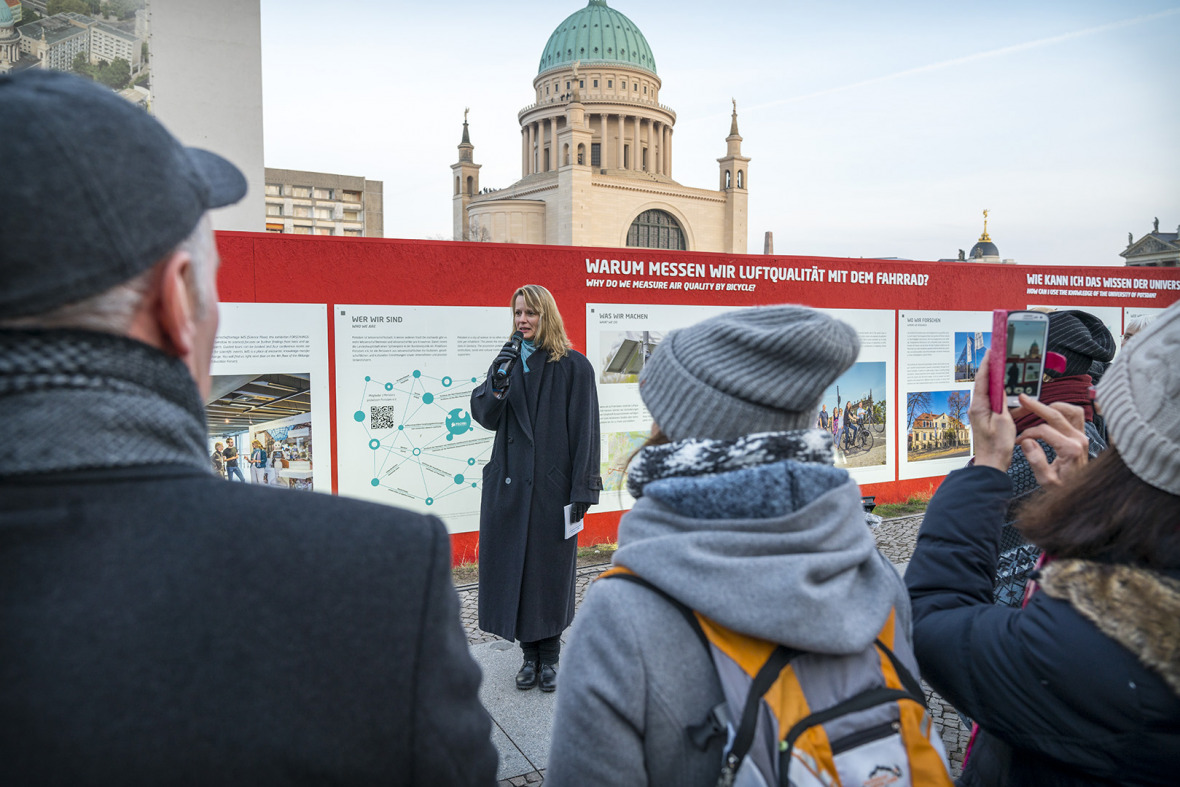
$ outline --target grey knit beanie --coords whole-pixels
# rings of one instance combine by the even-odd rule
[[[1107,371],[1097,389],[1097,397],[1113,443],[1126,464],[1137,477],[1152,486],[1175,495],[1180,495],[1180,356],[1180,302],[1170,307],[1123,348],[1122,352]]]
[[[640,394],[661,432],[673,441],[691,438],[731,440],[750,433],[812,428],[824,390],[854,363],[859,351],[859,338],[852,327],[813,309],[799,306],[772,306],[730,312],[668,334],[645,365],[640,378]]]

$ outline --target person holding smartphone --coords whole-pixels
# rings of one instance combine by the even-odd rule
[[[1108,362],[1114,357],[1115,340],[1107,327],[1094,315],[1078,310],[1050,312],[1045,351],[1058,353],[1065,358],[1065,367],[1062,371],[1045,370],[1039,398],[1042,404],[1063,403],[1081,407],[1084,417],[1084,427],[1089,443],[1089,457],[1094,458],[1107,447],[1099,427],[1095,427],[1091,388],[1094,382],[1088,372],[1095,361]],[[1021,508],[1039,492],[1040,487],[1021,445],[1019,441],[1013,446],[1008,475],[1014,488],[1006,515],[1001,541],[1001,558],[997,571],[994,596],[997,603],[1015,606],[1022,603],[1027,576],[1035,567],[1040,551],[1025,540],[1018,528]],[[1010,410],[1019,435],[1044,423],[1040,413],[1023,405]],[[1041,442],[1040,448],[1052,459],[1054,455],[1052,446]]]
[[[905,579],[912,603],[915,652],[925,681],[978,725],[959,785],[1175,785],[1180,734],[1180,527],[1180,373],[1167,361],[1180,355],[1180,303],[1170,308],[1122,352],[1097,388],[1097,401],[1105,413],[1113,445],[1094,459],[1090,429],[1081,407],[1058,400],[1050,404],[1021,395],[1020,419],[1004,407],[995,413],[988,404],[988,363],[981,364],[969,412],[977,452],[972,466],[948,474],[929,505]],[[1044,492],[1022,510],[1020,528],[1047,556],[1021,609],[990,603],[1003,520],[1015,489],[1009,466],[1018,447]],[[1017,421],[1033,415],[1040,421],[1018,433]]]
[[[598,502],[600,489],[600,433],[594,369],[584,355],[573,350],[553,296],[542,285],[528,284],[517,289],[510,300],[514,334],[488,370],[487,379],[472,392],[470,410],[475,421],[496,434],[491,456],[483,472],[479,551],[479,628],[511,641],[519,639],[524,661],[515,679],[517,688],[555,691],[562,633],[573,620],[577,538],[565,536],[564,507],[571,506],[570,521],[580,521],[589,507]]]

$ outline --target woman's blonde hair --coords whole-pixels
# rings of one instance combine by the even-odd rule
[[[538,324],[533,341],[537,349],[546,351],[549,355],[549,361],[557,361],[566,356],[572,346],[564,327],[563,321],[554,298],[548,290],[541,285],[527,284],[517,289],[510,300],[510,309],[513,315],[512,329],[515,333],[515,303],[518,296],[523,296],[526,307],[536,312],[539,316]]]

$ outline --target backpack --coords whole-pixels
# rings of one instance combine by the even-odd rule
[[[647,588],[664,597],[681,612],[709,653],[726,697],[702,722],[687,729],[691,741],[704,750],[716,734],[726,738],[718,787],[914,787],[952,786],[944,746],[933,730],[921,686],[888,645],[896,646],[912,659],[905,642],[894,639],[894,610],[874,643],[863,652],[847,656],[809,653],[731,631],[694,611],[626,568],[614,567],[598,578],[622,578]]]

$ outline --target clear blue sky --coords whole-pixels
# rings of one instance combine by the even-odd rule
[[[947,401],[952,391],[942,390],[929,392],[931,403],[931,408],[927,411],[934,415],[948,413],[949,409]],[[963,424],[968,426],[965,414],[964,414]],[[970,399],[971,391],[964,391]]]
[[[905,0],[898,2],[680,2],[673,6],[635,0],[609,0],[646,34],[663,81],[661,101],[676,110],[673,176],[684,185],[716,189],[718,157],[724,155],[731,97],[736,98],[750,173],[749,250],[760,253],[764,231],[774,231],[776,253],[938,259],[970,248],[982,230],[982,209],[990,209],[989,233],[1003,256],[1034,264],[1119,265],[1129,230],[1139,239],[1157,215],[1165,232],[1180,226],[1180,100],[1180,4],[1175,0],[999,0],[987,3]],[[265,135],[267,166],[337,172],[384,180],[387,237],[451,236],[450,164],[456,161],[464,107],[471,107],[471,134],[483,186],[507,186],[520,173],[518,110],[530,103],[540,53],[554,28],[585,1],[503,3],[262,0]]]

